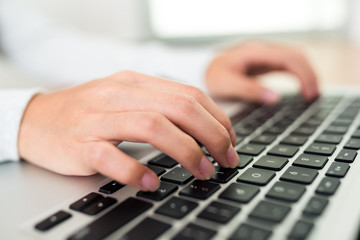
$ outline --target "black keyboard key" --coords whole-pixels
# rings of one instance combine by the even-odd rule
[[[238,174],[238,170],[235,168],[223,168],[219,166],[215,166],[215,173],[211,179],[211,181],[214,181],[220,183],[225,183],[229,181],[235,176]]]
[[[283,220],[291,209],[289,206],[279,204],[266,201],[260,201],[250,214],[249,216],[252,217],[279,223]]]
[[[352,135],[353,138],[360,138],[360,129],[358,129],[355,131],[354,132]]]
[[[238,168],[241,169],[245,168],[253,159],[253,157],[249,155],[247,155],[239,154],[239,163]]]
[[[272,126],[265,130],[264,133],[270,134],[273,135],[279,135],[285,131],[286,127],[282,126],[280,126],[276,125]]]
[[[89,215],[95,215],[109,207],[117,202],[118,201],[114,198],[108,197],[101,199],[98,201],[85,208],[82,212]]]
[[[349,108],[351,107],[348,108],[341,113],[340,116],[342,118],[350,119],[354,119],[355,117],[358,113],[358,108]]]
[[[235,126],[234,127],[234,131],[235,131],[237,135],[243,136],[247,136],[251,134],[254,130],[253,128],[242,125],[237,125]]]
[[[137,192],[136,196],[145,198],[157,201],[159,201],[165,198],[177,190],[178,188],[177,186],[169,183],[164,182],[160,182],[160,186],[157,190],[153,192],[141,191]]]
[[[68,238],[68,240],[98,240],[103,239],[135,218],[152,207],[152,204],[135,198],[128,198],[123,202],[114,207],[113,209],[106,213],[102,216],[79,230]]]
[[[293,131],[292,134],[297,135],[308,136],[312,134],[313,134],[316,129],[316,127],[306,126],[300,126],[300,127]]]
[[[303,185],[295,184],[296,183],[280,182],[276,182],[274,185],[266,195],[266,197],[278,199],[293,202],[295,202],[300,199],[301,195],[302,196],[306,189]]]
[[[268,154],[273,155],[281,156],[286,157],[293,157],[299,149],[299,148],[295,146],[292,146],[280,144],[271,149],[268,153]]]
[[[50,229],[64,221],[71,217],[71,214],[61,210],[35,225],[35,229],[39,230],[40,231],[45,231]]]
[[[312,183],[318,174],[319,173],[315,170],[306,168],[290,166],[284,173],[281,177],[280,179],[285,181],[298,182],[296,183],[308,184]]]
[[[169,229],[171,228],[171,225],[149,217],[148,217],[143,220],[131,230],[124,235],[119,240],[153,240],[157,239],[164,233]]]
[[[341,178],[345,176],[350,167],[349,164],[340,162],[333,162],[330,166],[326,173],[326,176],[334,177],[338,177]]]
[[[347,126],[347,127],[351,125],[352,124],[352,120],[350,119],[345,119],[337,118],[339,119],[335,119],[331,124],[333,126]]]
[[[282,140],[281,143],[284,144],[290,145],[301,146],[306,142],[308,138],[304,136],[301,136],[291,135],[287,137]]]
[[[245,154],[254,156],[258,155],[265,149],[265,145],[255,144],[248,144],[244,146],[243,146],[236,151],[241,154]]]
[[[317,193],[325,195],[333,195],[337,189],[340,184],[340,180],[336,178],[324,177],[326,178],[323,178],[316,190],[316,194]]]
[[[207,240],[212,239],[213,236],[215,236],[216,232],[217,231],[207,228],[191,223],[190,223],[175,236],[172,240]]]
[[[231,236],[229,239],[230,240],[268,240],[272,233],[271,231],[256,227],[247,224],[243,224],[239,226]]]
[[[276,126],[284,127],[285,128],[289,126],[293,123],[293,121],[283,118],[285,119],[282,119],[276,122]]]
[[[77,211],[81,211],[93,203],[103,198],[103,196],[97,193],[92,192],[92,193],[89,194],[82,198],[70,205],[70,209],[76,210]]]
[[[305,215],[316,216],[320,216],[324,210],[330,200],[322,198],[316,197],[312,197],[307,204],[305,210],[304,208],[303,212]]]
[[[149,164],[153,165],[167,168],[171,168],[178,164],[177,161],[166,155],[164,155],[162,154],[149,161],[148,164]]]
[[[265,135],[261,135],[256,137],[249,142],[253,143],[257,143],[266,145],[272,143],[276,138],[277,137],[273,135],[269,135],[263,134]]]
[[[161,177],[161,180],[173,183],[183,185],[181,184],[185,184],[190,181],[193,177],[191,173],[189,171],[182,167],[176,167]]]
[[[328,116],[329,112],[327,111],[318,111],[320,112],[316,112],[312,117],[313,119],[322,120],[323,120]]]
[[[242,182],[259,185],[266,185],[271,179],[275,177],[275,175],[276,175],[274,171],[267,170],[255,168],[248,168],[237,180],[238,182]]]
[[[164,168],[151,165],[146,165],[146,167],[147,167],[153,171],[157,176],[160,176],[166,172],[166,170]]]
[[[346,126],[335,126],[331,125],[325,129],[324,133],[335,134],[342,135],[346,133],[348,129],[348,127]]]
[[[215,201],[212,201],[198,216],[198,217],[204,219],[220,223],[226,223],[230,221],[240,210],[240,208],[226,204]]]
[[[117,191],[123,187],[125,186],[115,181],[112,181],[103,186],[99,188],[99,192],[101,192],[107,194],[111,194]]]
[[[253,199],[260,191],[261,190],[257,187],[239,183],[233,183],[223,191],[219,196],[219,198],[220,198],[237,202],[243,203],[247,203]]]
[[[359,150],[360,148],[360,141],[359,139],[351,138],[351,140],[350,138],[346,144],[345,144],[344,148],[352,149],[357,150]]]
[[[321,125],[322,121],[318,119],[314,118],[309,118],[308,120],[304,121],[302,125],[307,126],[311,126],[316,127],[320,125]]]
[[[324,167],[328,160],[328,158],[324,156],[308,154],[301,154],[293,163],[294,166],[307,167],[317,169],[321,169]]]
[[[346,162],[350,163],[354,161],[357,154],[357,152],[356,150],[344,149],[342,150],[341,150],[337,156],[336,155],[335,161]]]
[[[155,211],[155,213],[159,214],[178,219],[182,218],[195,209],[198,205],[198,203],[197,203],[180,198],[176,197],[172,197]]]
[[[288,236],[288,239],[293,240],[304,240],[308,236],[312,229],[314,225],[315,224],[307,222],[300,220],[298,220],[293,227],[291,231]]]
[[[334,145],[326,144],[316,143],[312,143],[305,151],[305,153],[313,154],[317,154],[321,155],[330,156],[332,155],[336,148],[336,146]]]
[[[260,158],[260,159],[253,164],[253,167],[268,169],[272,170],[276,170],[276,171],[280,170],[288,163],[288,159],[286,158],[279,157],[273,156],[269,156],[267,155]]]
[[[342,138],[342,136],[340,135],[325,134],[321,134],[321,135],[317,137],[315,141],[318,142],[322,143],[337,144],[341,142]]]
[[[180,191],[180,195],[182,195],[191,197],[199,199],[206,199],[216,192],[216,191],[220,189],[220,188],[219,184],[214,183],[206,181],[196,180],[184,188]]]

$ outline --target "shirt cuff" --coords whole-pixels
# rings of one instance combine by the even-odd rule
[[[26,108],[29,102],[34,95],[42,91],[41,89],[35,88],[29,89],[1,89],[0,92],[0,114],[1,118],[0,123],[0,161],[19,161],[18,144],[18,140],[19,130],[23,115]]]

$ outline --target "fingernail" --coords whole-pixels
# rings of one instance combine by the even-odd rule
[[[230,145],[227,155],[227,161],[231,168],[234,168],[238,166],[239,162],[239,157],[235,149],[231,146]]]
[[[199,165],[199,171],[206,180],[210,179],[213,175],[215,170],[213,164],[204,156],[203,156]]]
[[[277,103],[280,99],[279,95],[272,91],[268,89],[264,89],[261,98],[262,96],[262,99],[263,103],[268,104],[273,104]]]
[[[143,175],[143,176],[140,183],[143,190],[148,191],[154,191],[159,187],[160,183],[158,178],[154,176],[154,174],[147,172]]]
[[[236,144],[236,134],[233,128],[231,128],[231,131],[230,129],[229,133],[232,143],[232,145],[235,146]]]

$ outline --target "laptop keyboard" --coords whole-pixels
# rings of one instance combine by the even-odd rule
[[[113,239],[129,240],[136,239],[230,239],[269,239],[307,191],[313,191],[307,201],[300,206],[302,212],[293,220],[293,224],[285,233],[284,239],[306,239],[316,225],[316,217],[320,216],[331,201],[331,197],[341,185],[342,180],[350,169],[360,147],[360,126],[353,125],[360,108],[360,98],[349,98],[336,96],[322,97],[312,102],[305,102],[299,97],[293,96],[284,98],[279,104],[272,106],[249,104],[247,108],[232,119],[234,129],[237,135],[237,151],[241,160],[237,169],[222,168],[215,163],[206,149],[202,147],[205,154],[214,162],[216,173],[209,181],[196,180],[188,171],[171,158],[162,153],[145,164],[161,178],[160,188],[154,192],[139,191],[131,196],[114,197],[114,193],[119,192],[128,187],[111,180],[99,189],[74,202],[66,209],[62,209],[35,225],[38,232],[51,231],[63,222],[71,220],[72,214],[79,213],[94,216],[92,221],[76,231],[68,234],[68,240],[92,239],[101,239],[121,233]],[[220,235],[218,231],[234,221],[236,226],[224,234]],[[125,232],[120,230],[136,219],[137,223]],[[177,224],[176,231],[168,232]]]

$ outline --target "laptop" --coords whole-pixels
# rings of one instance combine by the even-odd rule
[[[340,93],[336,88],[335,93],[330,91],[312,102],[304,102],[300,97],[293,95],[285,96],[277,106],[265,106],[242,102],[221,102],[221,106],[231,118],[237,137],[236,149],[241,159],[237,169],[222,169],[215,163],[216,173],[210,181],[198,181],[177,162],[146,144],[123,144],[119,147],[151,168],[161,178],[161,186],[155,193],[143,192],[99,175],[88,177],[65,177],[26,163],[4,163],[0,168],[0,182],[3,191],[2,204],[1,237],[5,239],[195,239],[357,239],[360,213],[360,161],[358,151],[360,147],[360,96],[356,90]]]

